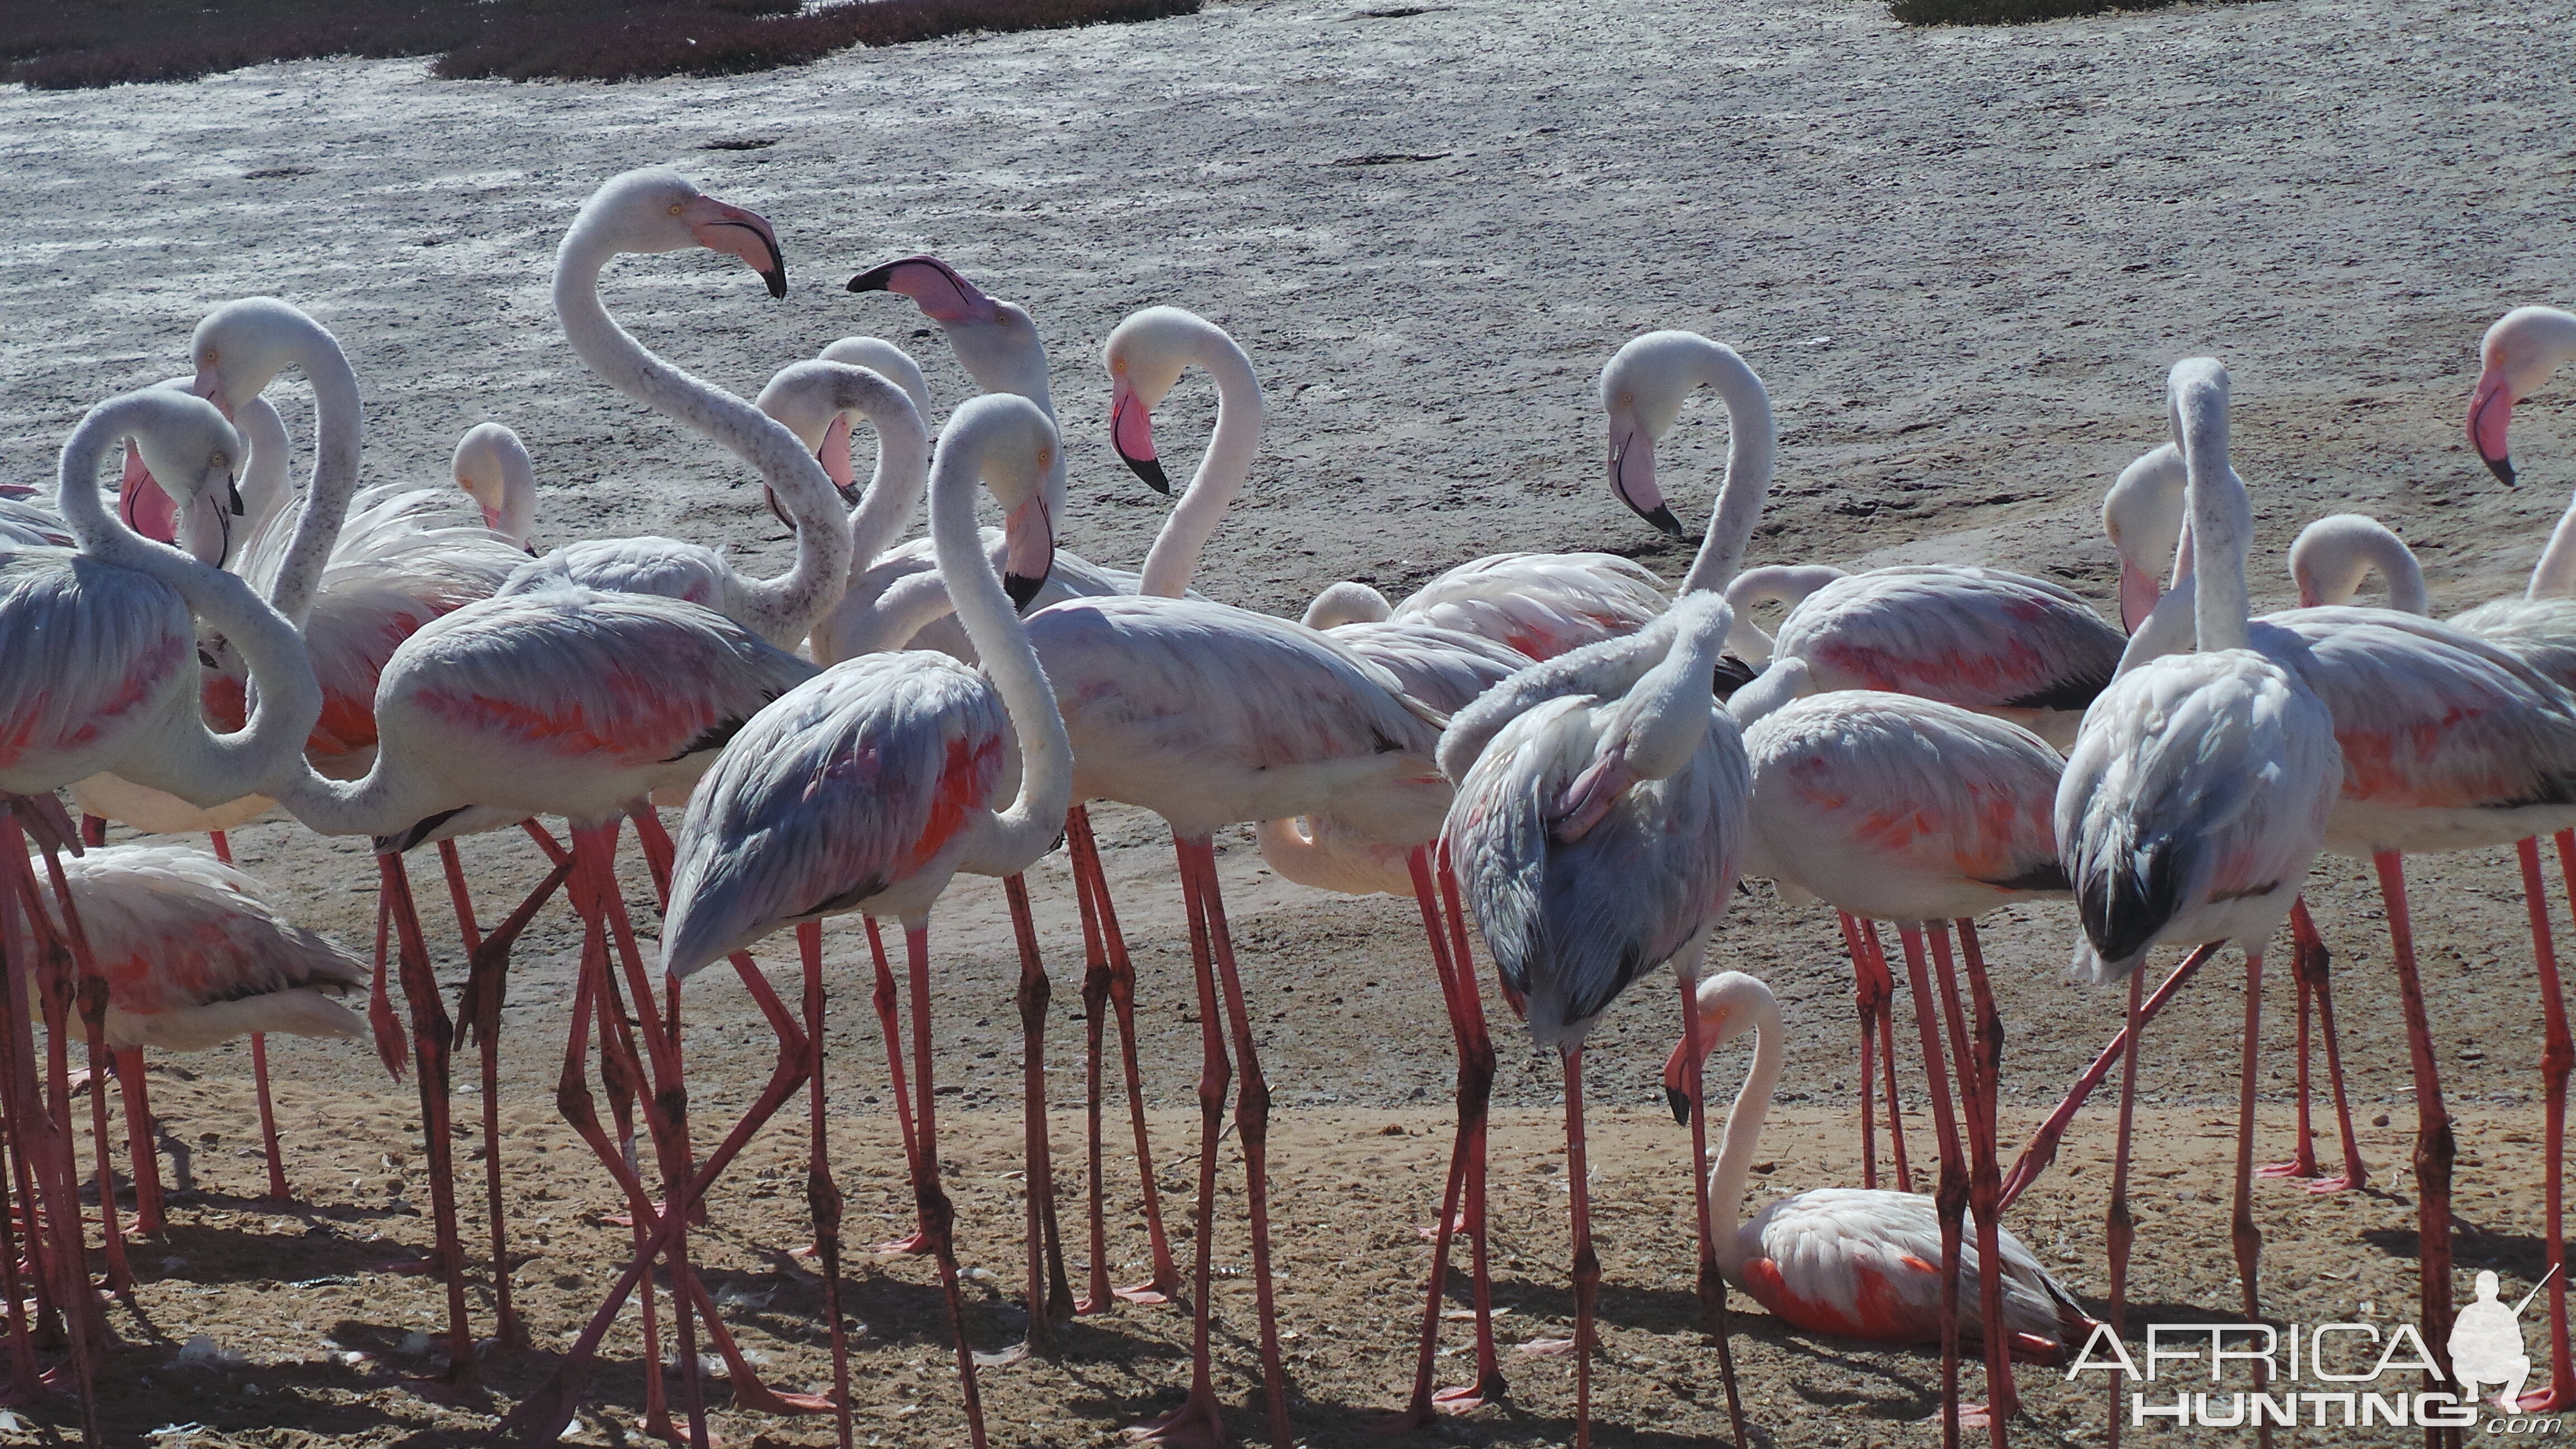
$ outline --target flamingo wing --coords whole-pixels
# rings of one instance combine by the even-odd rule
[[[1506,553],[1475,559],[1439,576],[1393,608],[1391,620],[1432,625],[1492,639],[1538,661],[1602,640],[1635,632],[1662,614],[1669,604],[1664,585],[1650,570],[1628,558],[1606,553]]]
[[[2080,711],[2100,693],[2116,669],[2126,640],[2078,597],[2057,585],[2011,573],[1973,567],[1915,566],[1879,569],[1833,581],[1806,598],[1784,621],[1774,643],[1775,656],[1804,658],[1814,672],[1817,692],[1858,688],[1910,694],[1976,709]]]
[[[188,608],[174,590],[150,578],[61,548],[0,550],[0,652],[13,682],[0,704],[0,792],[41,793],[114,766],[126,740],[174,707],[174,692],[193,702],[196,670],[194,636]]]
[[[75,547],[76,541],[60,517],[48,509],[26,499],[0,496],[0,548]]]
[[[2058,858],[2052,811],[2063,760],[2039,738],[2013,724],[1935,701],[1897,694],[1853,691],[1802,698],[1758,720],[1744,736],[1755,782],[1747,847],[1763,865],[1747,864],[1749,873],[1780,875],[1851,911],[1891,920],[1973,915],[2011,895],[2061,894],[2071,889]]]
[[[931,651],[912,651],[846,660],[788,692],[746,724],[696,792],[681,829],[664,936],[665,968],[684,975],[787,924],[857,909],[945,859],[1001,783],[1012,737],[1000,698],[980,672]]]
[[[2079,959],[2078,971],[2099,983],[2121,977],[2158,941],[2208,942],[2276,928],[2320,849],[2343,765],[2326,706],[2282,665],[2248,649],[2160,658],[2117,679],[2091,708],[2056,794],[2054,825],[2095,962]]]
[[[573,584],[601,591],[666,597],[721,611],[730,603],[735,573],[718,552],[703,545],[665,538],[646,537],[578,542],[534,559],[521,558],[497,593],[506,598]]]
[[[2450,620],[2451,627],[2478,636],[2505,651],[2562,688],[2576,689],[2576,600],[2561,598],[2505,598],[2466,611]]]
[[[1632,783],[1604,818],[1572,842],[1556,839],[1557,811],[1574,781],[1595,763],[1610,707],[1590,696],[1568,696],[1534,707],[1494,736],[1459,787],[1446,827],[1452,858],[1462,863],[1462,884],[1506,986],[1527,999],[1530,1033],[1544,1047],[1579,1041],[1594,1020],[1638,975],[1667,962],[1710,930],[1736,877],[1741,838],[1741,803],[1751,791],[1740,748],[1726,749],[1719,736],[1734,723],[1711,705],[1712,726],[1688,764],[1671,776]]]
[[[1351,652],[1388,670],[1398,681],[1404,693],[1452,716],[1499,682],[1536,662],[1521,651],[1476,634],[1421,623],[1390,621],[1343,624],[1327,632],[1329,637]]]

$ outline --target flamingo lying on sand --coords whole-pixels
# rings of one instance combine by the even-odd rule
[[[820,992],[820,933],[804,926],[849,911],[903,922],[910,973],[917,1120],[904,1123],[913,1180],[948,1304],[971,1441],[981,1449],[986,1434],[958,1289],[952,1212],[940,1185],[931,1048],[928,922],[933,905],[959,871],[1012,878],[1052,847],[1072,792],[1073,755],[1046,678],[980,543],[973,507],[978,478],[991,485],[1028,557],[1043,560],[1047,519],[1032,503],[1057,449],[1053,427],[1027,399],[1000,394],[969,400],[942,432],[931,498],[933,536],[949,589],[982,663],[972,668],[931,650],[871,655],[839,664],[782,697],[749,724],[701,788],[681,829],[663,940],[664,969],[683,976],[790,923],[799,924],[811,992]],[[1041,1205],[1051,1200],[1041,1060],[1033,1031],[1029,1047],[1030,1338],[1045,1339],[1050,1308],[1039,1270]],[[1045,973],[1024,948],[1021,999],[1044,1001]],[[1014,751],[1024,751],[1015,798],[999,810],[992,803]],[[1042,573],[1010,577],[1010,594],[1031,594]],[[846,1350],[834,1333],[835,1380],[846,1385]],[[836,1227],[817,1212],[818,1243],[833,1245]],[[901,1078],[896,1079],[898,1112],[910,1117]],[[817,1054],[821,1023],[807,1024]]]
[[[1509,718],[1470,756],[1464,743],[1443,742],[1443,764],[1467,760],[1445,828],[1446,843],[1506,990],[1524,1003],[1532,1040],[1559,1053],[1566,1072],[1567,1168],[1573,1227],[1577,1373],[1576,1444],[1588,1447],[1593,1312],[1601,1271],[1591,1241],[1583,1125],[1583,1039],[1618,994],[1649,969],[1670,964],[1684,992],[1691,1091],[1702,1059],[1693,990],[1706,943],[1736,877],[1750,781],[1736,724],[1712,703],[1712,685],[1731,614],[1719,595],[1695,592],[1669,610],[1668,651],[1620,694],[1583,690],[1580,676],[1588,663],[1633,655],[1619,637],[1532,667],[1486,696],[1495,702],[1540,679],[1566,691],[1509,716],[1483,702],[1470,714]],[[1704,1125],[1694,1125],[1694,1162],[1703,1264],[1716,1262],[1707,1186]],[[1736,1443],[1746,1443],[1725,1336],[1719,1338]],[[1702,1283],[1722,1306],[1722,1286]]]
[[[535,524],[536,490],[533,462],[523,442],[513,430],[495,421],[476,425],[460,437],[450,465],[455,483],[478,506],[487,529],[512,545],[534,554],[531,538]]]
[[[136,1231],[161,1232],[165,1220],[141,1050],[201,1051],[244,1036],[278,1033],[315,1038],[363,1038],[365,1022],[335,998],[366,984],[366,967],[348,952],[283,918],[267,886],[211,855],[179,845],[136,845],[90,850],[63,863],[94,962],[107,984],[100,1027],[104,1043],[114,1049],[125,1107],[137,1200]],[[272,1108],[264,1090],[258,1102],[271,1197],[288,1195]]]
[[[1727,1122],[1711,1188],[1719,1260],[1726,1277],[1778,1317],[1807,1331],[1904,1345],[1956,1340],[1948,1331],[1981,1334],[1996,1298],[1979,1299],[1980,1263],[2000,1262],[2000,1335],[2016,1357],[2054,1360],[2093,1325],[2077,1300],[2009,1231],[1986,1232],[1987,1216],[1978,1214],[1979,1243],[1960,1256],[1933,1198],[1914,1193],[1824,1187],[1770,1200],[1749,1222],[1738,1221],[1761,1130],[1785,1061],[1787,1040],[1779,1002],[1765,983],[1743,973],[1728,970],[1697,984],[1698,1042],[1709,1052],[1749,1032],[1756,1036],[1752,1062]],[[1662,1077],[1678,1120],[1692,1115],[1686,1044],[1677,1044]],[[1935,1264],[1952,1255],[1959,1264],[1946,1285]]]

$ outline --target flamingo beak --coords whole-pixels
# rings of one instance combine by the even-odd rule
[[[1693,1101],[1685,1087],[1687,1063],[1687,1037],[1681,1042],[1677,1042],[1663,1070],[1662,1082],[1667,1102],[1673,1113],[1677,1124],[1687,1126],[1691,1120]]]
[[[773,490],[764,485],[763,492],[763,501],[768,510],[777,521],[794,531],[796,527],[795,520],[790,516]]]
[[[855,479],[851,447],[851,425],[846,415],[836,413],[815,456],[831,479],[844,503],[854,505],[859,502],[861,492]]]
[[[756,213],[702,196],[688,206],[686,217],[692,236],[704,247],[742,260],[760,274],[773,298],[784,298],[788,289],[784,260],[772,224]]]
[[[920,255],[891,262],[854,276],[847,285],[849,292],[886,291],[912,299],[924,316],[942,324],[993,320],[994,302],[948,265],[933,256]]]
[[[1608,460],[1609,481],[1612,492],[1625,505],[1668,536],[1685,538],[1685,531],[1665,503],[1655,480],[1653,440],[1630,410],[1620,409],[1612,413]]]
[[[136,446],[130,440],[126,446],[123,477],[119,498],[119,511],[123,522],[141,536],[163,543],[173,543],[176,538],[177,507],[175,501],[159,485],[143,462]]]
[[[2125,630],[2133,634],[2152,611],[2161,596],[2161,585],[2153,574],[2123,561],[2120,570],[2120,605]]]
[[[1152,435],[1150,411],[1135,392],[1132,383],[1122,374],[1117,381],[1111,419],[1112,442],[1123,461],[1150,487],[1159,494],[1167,496],[1172,492],[1170,482],[1159,461]]]
[[[2508,487],[2516,483],[2516,474],[2510,458],[2508,436],[2512,410],[2516,402],[2499,368],[2489,367],[2482,373],[2472,398],[2466,425],[2468,437],[2481,459],[2495,476]]]
[[[1033,497],[1008,514],[1005,525],[1006,553],[1003,585],[1016,610],[1025,611],[1043,587],[1051,570],[1054,553],[1054,539],[1051,521],[1042,497]]]

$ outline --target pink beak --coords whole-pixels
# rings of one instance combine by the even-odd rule
[[[818,460],[846,502],[855,502],[856,483],[851,449],[851,425],[846,415],[835,414],[817,454]]]
[[[2466,425],[2468,437],[2478,454],[2498,479],[2509,486],[2515,483],[2516,475],[2510,460],[2508,435],[2512,412],[2516,400],[2511,394],[2500,369],[2491,367],[2483,371],[2472,397]]]
[[[161,488],[143,463],[135,446],[130,441],[127,445],[119,506],[120,516],[129,527],[144,537],[167,544],[176,541],[176,502]]]
[[[2124,628],[2133,633],[2152,611],[2161,597],[2161,585],[2154,575],[2123,562],[2120,572],[2120,601]]]
[[[1033,497],[1009,514],[1005,524],[1006,554],[1003,584],[1015,607],[1024,611],[1046,582],[1051,571],[1055,545],[1051,521],[1042,498]]]
[[[846,287],[851,292],[884,291],[911,298],[925,316],[944,325],[968,322],[992,322],[997,314],[993,301],[944,262],[926,254],[891,262],[853,277]]]
[[[1158,493],[1168,495],[1171,490],[1169,480],[1159,462],[1152,435],[1150,411],[1137,395],[1128,379],[1122,376],[1116,382],[1111,421],[1113,443],[1121,457],[1138,476]]]
[[[773,298],[784,298],[788,286],[783,257],[772,225],[757,213],[702,196],[689,204],[685,215],[692,235],[703,247],[739,258],[762,276]]]
[[[1631,412],[1621,411],[1612,414],[1608,463],[1610,488],[1619,500],[1664,533],[1677,538],[1685,536],[1684,531],[1665,503],[1655,479],[1653,441]]]

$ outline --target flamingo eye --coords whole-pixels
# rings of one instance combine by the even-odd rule
[[[218,352],[210,349],[203,353],[200,362],[201,367],[212,367],[218,364]]]
[[[1042,447],[1037,453],[1037,463],[1041,471],[1052,466],[1052,449]]]
[[[210,465],[215,468],[225,468],[229,467],[227,455],[221,451],[216,451],[211,455]]]
[[[676,203],[669,208],[669,214],[673,216],[679,216],[683,214],[684,206]]]

